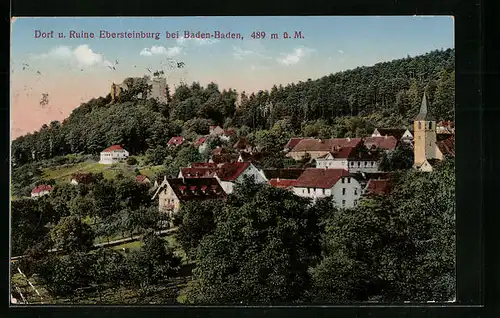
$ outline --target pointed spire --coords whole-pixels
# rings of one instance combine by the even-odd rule
[[[435,121],[435,119],[434,117],[428,108],[427,101],[427,97],[425,91],[424,92],[420,109],[420,111],[416,118],[415,117],[415,121]]]

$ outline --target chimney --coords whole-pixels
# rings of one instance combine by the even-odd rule
[[[348,137],[345,139],[349,142],[352,140],[350,139],[352,138]]]

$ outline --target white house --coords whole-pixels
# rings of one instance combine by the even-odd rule
[[[31,197],[39,197],[50,194],[53,189],[53,187],[49,185],[40,185],[36,187],[31,191]]]
[[[377,152],[363,152],[357,147],[340,147],[331,152],[327,153],[327,154],[316,159],[316,168],[343,169],[347,170],[351,173],[362,172],[370,173],[379,171],[379,157]]]
[[[293,186],[293,190],[296,195],[303,197],[310,198],[314,201],[317,199],[327,197],[331,197],[339,208],[354,208],[357,204],[362,193],[362,188],[358,181],[350,175],[348,171],[344,169],[329,169],[307,168],[295,182]]]
[[[202,166],[194,164],[188,168],[182,168],[179,173],[179,178],[216,178],[226,193],[231,194],[234,189],[234,185],[244,180],[245,176],[253,177],[256,183],[266,183],[267,180],[263,172],[255,167],[254,165],[249,162],[233,162],[218,164],[215,166]]]
[[[104,164],[113,164],[127,159],[130,153],[119,145],[114,145],[109,147],[102,151],[100,155],[100,159],[99,163]]]

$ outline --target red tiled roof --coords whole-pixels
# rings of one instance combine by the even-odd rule
[[[182,168],[181,171],[182,175],[186,178],[204,178],[217,176],[220,180],[227,181],[234,181],[249,167],[250,163],[248,162],[233,162],[231,163],[225,163],[219,164],[215,167],[202,167]]]
[[[200,137],[194,144],[194,146],[200,146],[205,143],[205,142],[208,138],[208,136],[203,136],[205,137]]]
[[[295,187],[320,188],[330,189],[334,186],[341,177],[346,177],[350,176],[349,172],[344,169],[331,169],[311,168],[307,168],[296,181]]]
[[[455,155],[455,139],[454,135],[450,135],[449,137],[443,140],[439,141],[436,142],[436,144],[439,149],[443,155],[446,155],[454,157]]]
[[[333,139],[327,139],[323,140],[317,139],[302,139],[295,145],[291,151],[294,152],[321,151],[332,151],[336,146],[349,147],[354,147],[362,142],[361,138],[335,138]]]
[[[390,192],[390,180],[388,179],[370,179],[367,184],[366,189],[367,194],[382,195],[386,194]]]
[[[113,145],[103,150],[102,152],[108,152],[119,151],[123,151],[126,149],[123,149],[121,145]]]
[[[196,163],[191,163],[191,168],[195,168],[208,167],[213,167],[211,168],[217,167],[217,163],[201,162],[194,162]]]
[[[281,188],[288,188],[292,187],[296,184],[296,180],[284,179],[270,179],[268,182],[268,184],[274,187]]]
[[[136,181],[141,183],[145,181],[147,178],[148,180],[147,176],[141,175],[137,175],[136,177]]]
[[[364,142],[365,146],[369,149],[373,146],[377,148],[388,150],[394,150],[396,147],[398,143],[398,139],[397,139],[393,136],[386,136],[382,137],[365,137]]]
[[[175,136],[177,137],[173,137],[168,141],[168,145],[180,145],[184,142],[184,138],[181,136]]]
[[[332,151],[318,158],[321,159],[325,158],[330,154],[336,159],[346,159],[360,161],[369,161],[378,160],[378,154],[372,151],[368,151],[364,152],[357,147],[338,147]]]
[[[49,185],[39,185],[33,189],[31,193],[33,194],[42,192],[43,191],[52,191],[53,189],[53,187]]]
[[[291,138],[287,144],[286,143],[285,148],[290,149],[294,148],[301,140],[308,139],[314,139],[312,138]]]
[[[299,178],[302,173],[307,169],[303,168],[288,168],[278,169],[274,168],[276,169],[264,169],[263,172],[266,178],[270,180],[271,179],[286,179],[290,180],[291,179],[295,180]]]
[[[226,197],[226,194],[221,186],[218,181],[214,178],[177,178],[173,179],[166,179],[175,194],[180,201],[201,200],[224,198]]]

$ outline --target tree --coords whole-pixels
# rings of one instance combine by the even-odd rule
[[[379,168],[383,171],[388,171],[403,170],[412,168],[414,163],[414,153],[412,148],[409,144],[405,143],[400,143],[402,144],[398,145],[394,151],[390,153],[385,152],[383,153]]]
[[[143,240],[143,244],[139,251],[133,252],[129,255],[128,260],[129,273],[130,277],[130,282],[136,286],[143,288],[157,283],[174,275],[180,266],[180,258],[174,255],[172,251],[166,248],[164,241],[157,235],[151,231],[144,235]]]
[[[179,213],[177,213],[173,223],[178,228],[175,235],[177,240],[188,256],[192,257],[195,255],[195,251],[202,238],[208,234],[212,233],[215,228],[215,219],[214,215],[221,212],[223,206],[221,201],[217,200],[212,200],[208,201],[193,201],[187,202],[181,206]]]
[[[54,247],[66,251],[89,251],[93,245],[94,235],[92,228],[87,224],[81,221],[80,217],[74,216],[70,216],[62,219],[55,227],[51,229],[50,234],[51,239],[54,243]]]
[[[137,163],[138,163],[136,158],[134,157],[128,157],[126,162],[127,162],[128,165],[137,165]]]
[[[308,267],[320,256],[319,239],[319,217],[316,210],[308,206],[309,200],[298,197],[289,191],[265,186],[255,193],[255,197],[247,197],[246,203],[232,200],[230,212],[221,217],[214,232],[203,238],[198,248],[196,260],[197,267],[194,273],[196,286],[189,291],[187,298],[189,302],[218,304],[227,303],[241,303],[250,304],[300,301],[303,296],[303,292],[309,285]]]

